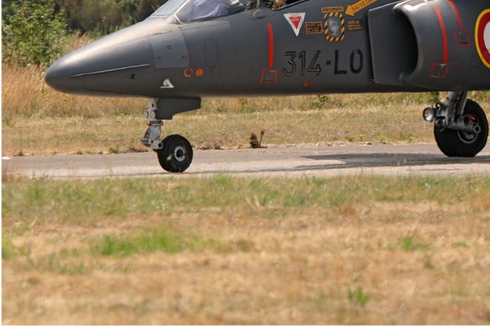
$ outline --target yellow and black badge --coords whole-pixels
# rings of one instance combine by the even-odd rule
[[[331,42],[335,42],[342,41],[345,35],[345,23],[344,14],[337,12],[333,12],[329,13],[326,13],[324,17],[324,30],[326,39]]]

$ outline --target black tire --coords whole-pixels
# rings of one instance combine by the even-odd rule
[[[157,151],[158,159],[160,164],[163,169],[169,172],[176,173],[180,173],[185,171],[189,167],[192,162],[193,156],[193,150],[190,144],[187,139],[179,135],[171,135],[166,137],[163,141],[163,148]]]
[[[479,134],[448,129],[441,130],[435,126],[434,133],[435,139],[440,150],[446,155],[450,157],[473,157],[481,151],[486,145],[488,137],[488,123],[486,115],[483,109],[475,102],[468,99],[464,109],[464,118],[469,119],[476,123],[480,126],[481,130]]]

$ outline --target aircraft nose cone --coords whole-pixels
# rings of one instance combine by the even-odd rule
[[[64,57],[54,62],[48,69],[45,75],[45,80],[48,85],[54,89],[61,92],[71,93],[75,93],[83,89],[83,77],[77,77],[76,74],[77,68],[79,65],[77,61],[69,57]]]
[[[136,35],[130,28],[113,34],[94,42],[71,53],[54,62],[48,69],[45,76],[46,83],[57,91],[71,94],[88,95],[108,95],[133,94],[136,84],[132,76],[138,73],[144,73],[147,69],[151,69],[153,65],[153,53],[151,45],[147,37]]]
[[[148,86],[141,82],[153,74],[155,69],[154,48],[166,50],[171,53],[176,43],[168,40],[166,35],[174,35],[175,28],[170,25],[162,25],[160,20],[146,20],[135,25],[106,36],[68,54],[54,62],[48,69],[45,75],[45,82],[54,89],[61,92],[80,95],[112,96],[131,95],[146,96],[148,92]],[[171,60],[166,60],[171,62],[170,69],[176,63]],[[152,39],[163,34],[163,39]],[[166,66],[159,66],[156,68],[169,68]],[[159,56],[164,55],[158,51]]]

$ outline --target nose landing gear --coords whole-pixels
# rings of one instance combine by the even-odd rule
[[[171,135],[160,141],[161,129],[163,125],[163,120],[158,117],[158,107],[155,99],[149,99],[148,106],[145,116],[148,120],[148,127],[143,138],[140,141],[146,146],[154,150],[157,154],[160,165],[166,171],[174,173],[179,173],[183,172],[191,165],[193,157],[193,150],[191,145],[187,139],[179,135]]]
[[[467,99],[467,91],[461,92],[449,92],[445,103],[437,103],[436,108],[429,108],[425,109],[423,115],[425,120],[429,122],[434,122],[434,134],[436,142],[440,150],[446,155],[450,157],[472,157],[479,153],[485,146],[487,142],[489,129],[487,117],[483,109],[474,101]]]

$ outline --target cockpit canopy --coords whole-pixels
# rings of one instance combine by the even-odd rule
[[[169,0],[150,16],[152,17],[168,18],[173,16],[181,23],[186,23],[194,21],[226,16],[232,14],[245,10],[245,4],[248,0]]]

